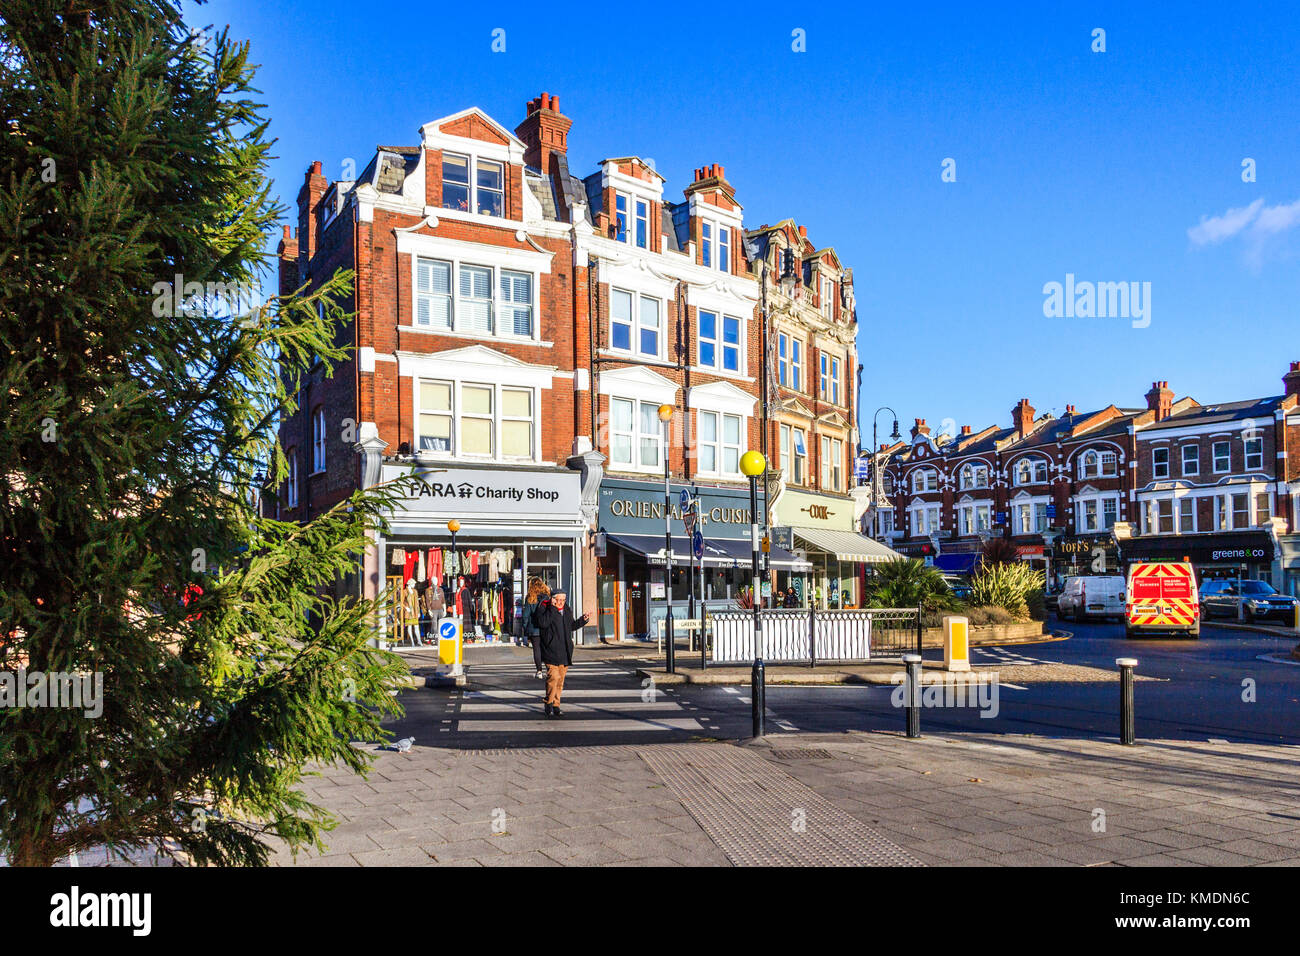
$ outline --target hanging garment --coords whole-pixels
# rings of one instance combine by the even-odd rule
[[[399,548],[393,548],[391,554],[391,565],[396,566],[401,566],[405,563],[406,554],[405,549]]]
[[[427,582],[424,551],[417,551],[418,558],[417,563],[416,578],[417,582]]]
[[[414,573],[418,553],[415,551],[406,552],[404,565],[403,580],[403,589],[406,585],[411,579]]]
[[[488,553],[487,557],[489,570],[489,581],[495,581],[499,575],[499,550],[493,550]]]
[[[475,551],[466,552],[469,563],[468,570],[470,574],[476,574],[479,570],[479,552]]]
[[[461,572],[460,560],[458,554],[455,550],[449,549],[444,553],[445,561],[445,571],[450,576],[458,576]]]
[[[440,585],[443,578],[443,569],[442,550],[437,548],[429,548],[427,554],[427,565],[429,580],[433,583]]]
[[[515,553],[508,549],[502,549],[501,568],[502,572],[509,575],[513,569],[513,564],[515,560]]]

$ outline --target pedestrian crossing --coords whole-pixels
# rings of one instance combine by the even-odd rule
[[[974,663],[984,663],[977,658],[981,656],[990,658],[996,663],[1007,665],[1043,665],[1051,662],[1027,656],[1016,651],[1001,647],[977,647],[973,649]]]
[[[569,668],[562,700],[563,718],[546,719],[543,704],[545,682],[536,677],[536,669],[530,661],[471,664],[468,669],[468,686],[450,695],[435,731],[441,738],[507,738],[516,743],[520,737],[563,736],[654,737],[658,736],[689,737],[703,734],[709,729],[672,691],[661,688],[648,679],[638,680],[631,669],[606,662],[580,662]]]

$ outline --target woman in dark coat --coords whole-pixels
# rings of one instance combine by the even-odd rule
[[[550,598],[550,590],[540,577],[533,577],[530,581],[522,613],[522,627],[525,640],[532,648],[538,679],[545,677],[544,665],[541,658],[537,615],[542,605],[542,601]]]
[[[547,675],[546,680],[545,712],[547,717],[563,717],[560,705],[566,673],[573,660],[574,643],[572,633],[587,624],[589,617],[585,614],[575,620],[571,609],[567,607],[567,594],[562,591],[555,591],[549,600],[543,600],[535,616],[538,632],[537,645],[541,660],[546,666]]]

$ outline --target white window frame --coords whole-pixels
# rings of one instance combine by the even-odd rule
[[[715,468],[707,468],[701,464],[697,473],[703,475],[733,477],[739,475],[739,460],[745,444],[747,422],[744,416],[710,409],[697,409],[697,447],[709,446],[713,451]],[[705,417],[712,419],[714,426],[714,441],[704,441],[702,421]],[[726,438],[726,427],[728,419],[736,421],[736,442],[728,442]],[[730,470],[726,464],[728,451],[734,452],[736,467]]]
[[[823,316],[827,319],[833,319],[833,291],[834,285],[833,280],[825,276],[821,276],[821,311]]]
[[[1180,462],[1181,476],[1186,477],[1199,476],[1199,456],[1200,448],[1199,443],[1180,445]],[[1187,454],[1189,450],[1195,453],[1190,461]],[[1190,462],[1191,470],[1187,470]]]
[[[1168,446],[1152,448],[1152,476],[1157,479],[1170,477],[1171,469],[1171,459],[1170,450]],[[1162,463],[1157,457],[1163,451],[1165,459]]]
[[[1030,456],[1017,460],[1013,472],[1013,485],[1018,486],[1049,483],[1050,475],[1050,469],[1048,461],[1040,457]],[[1028,477],[1022,479],[1022,473],[1027,470]],[[1039,477],[1040,465],[1042,477]]]
[[[911,479],[912,490],[914,494],[920,493],[935,492],[939,491],[939,479],[937,470],[931,467],[922,467],[912,472]],[[918,488],[918,479],[922,480],[922,485]],[[933,482],[929,481],[932,476]]]
[[[821,445],[821,480],[823,490],[842,491],[844,444],[842,439],[827,435],[823,435]]]
[[[439,376],[417,376],[412,379],[415,442],[414,447],[418,457],[433,459],[512,463],[538,462],[541,436],[539,406],[540,396],[538,387],[487,381],[475,378],[451,378]],[[462,423],[466,417],[481,419],[488,417],[480,413],[465,415],[462,392],[466,386],[490,389],[492,394],[491,429],[492,451],[490,455],[468,454],[464,452]],[[507,391],[530,392],[531,424],[531,453],[529,457],[506,456],[503,452],[503,447],[504,395]],[[422,448],[421,418],[424,413],[449,416],[451,420],[451,448],[446,451]],[[451,385],[451,412],[443,411],[426,412],[421,406],[421,383]],[[523,418],[509,416],[509,420],[523,422]]]
[[[959,490],[975,490],[987,488],[989,484],[989,470],[986,464],[975,462],[970,462],[963,465],[959,473]],[[982,481],[977,478],[982,474]]]
[[[611,287],[610,296],[608,348],[610,352],[659,360],[662,356],[666,338],[664,301],[658,297],[634,290],[620,287]],[[613,304],[615,295],[627,296],[630,302],[629,331],[629,349],[624,349],[614,344],[614,327],[616,323]],[[643,307],[644,302],[653,302],[656,308],[658,323],[656,327],[656,352],[644,352],[641,347],[643,324]],[[616,324],[626,324],[620,321]]]
[[[1175,498],[1176,506],[1174,516],[1174,526],[1176,534],[1188,534],[1197,532],[1197,501],[1195,497],[1184,495]],[[1185,528],[1183,522],[1184,517],[1190,517],[1189,527]],[[1185,509],[1189,511],[1188,515],[1184,514]]]
[[[1251,438],[1243,437],[1244,467],[1246,472],[1263,470],[1263,452],[1264,444],[1262,435]],[[1249,449],[1253,443],[1258,445],[1258,451],[1253,452]],[[1256,463],[1252,464],[1252,458],[1256,459]]]
[[[312,414],[312,475],[326,471],[327,461],[327,452],[325,428],[325,417],[324,406],[320,405],[315,408]]]
[[[298,507],[299,491],[297,456],[297,449],[294,447],[289,449],[286,456],[288,465],[286,507],[291,509]]]
[[[959,521],[959,535],[965,537],[972,536],[991,529],[991,504],[971,502],[960,505],[958,513]]]
[[[1212,442],[1212,468],[1214,474],[1227,474],[1231,472],[1231,442],[1227,440]],[[1220,457],[1219,453],[1221,449],[1224,453],[1223,456],[1224,466],[1219,468]]]
[[[462,259],[418,254],[413,257],[411,282],[412,298],[410,329],[434,333],[517,342],[535,342],[539,340],[539,302],[540,277],[537,270],[526,266],[477,261],[471,256]],[[487,269],[490,283],[489,311],[490,331],[462,328],[461,318],[465,311],[463,305],[468,301],[480,302],[485,300],[463,296],[461,290],[462,269]],[[506,273],[528,277],[530,300],[528,304],[531,332],[526,336],[513,332],[513,310],[520,304],[504,299],[501,283]],[[421,292],[419,288],[421,261],[448,266],[450,276],[450,293]],[[419,318],[421,297],[432,299],[448,299],[450,303],[450,327],[421,324]],[[512,319],[509,329],[502,329],[501,315],[509,309]]]
[[[609,394],[610,412],[609,470],[639,472],[655,474],[661,473],[663,468],[663,424],[657,417],[657,410],[660,403],[643,400],[629,395]],[[630,431],[616,430],[614,402],[623,402],[632,404],[632,426]],[[615,435],[626,435],[631,439],[632,462],[619,462],[614,459],[614,439]],[[656,412],[656,427],[653,433],[642,431],[643,406],[651,408]],[[653,462],[644,462],[642,453],[645,440],[654,437],[655,458]]]
[[[453,212],[468,213],[490,219],[508,219],[506,198],[507,186],[506,162],[454,149],[442,151],[439,167],[437,171],[444,195],[441,209]],[[467,171],[467,209],[463,210],[445,204],[445,179],[441,165],[449,155],[465,159]],[[478,175],[480,164],[499,167],[502,187],[498,190],[478,186]],[[479,211],[479,189],[492,194],[500,193],[500,215]]]

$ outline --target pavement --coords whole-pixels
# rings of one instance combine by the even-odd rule
[[[914,741],[888,732],[827,735],[770,735],[759,746],[724,742],[475,750],[416,745],[409,753],[382,752],[368,781],[330,770],[305,787],[306,796],[329,807],[341,820],[324,855],[277,853],[275,863],[305,865],[533,866],[954,865],[1295,866],[1300,857],[1300,748],[1238,744],[1198,745],[1153,740],[1126,748],[1111,740],[1073,740],[1015,736],[933,734]]]
[[[1074,639],[1033,648],[979,648],[972,658],[997,666],[1003,686],[999,714],[961,706],[923,711],[921,740],[907,740],[890,688],[870,685],[825,687],[772,686],[768,692],[768,737],[748,742],[750,706],[741,687],[660,685],[636,674],[637,658],[580,659],[570,671],[562,720],[545,720],[527,649],[487,648],[471,664],[465,689],[418,688],[401,694],[407,714],[389,725],[395,735],[416,737],[409,753],[379,749],[369,780],[329,768],[306,782],[304,792],[341,819],[324,855],[277,853],[275,862],[288,865],[710,865],[1295,865],[1300,863],[1300,741],[1296,733],[1297,668],[1259,662],[1276,638],[1208,629],[1197,642],[1125,641],[1101,625],[1080,625]],[[1137,655],[1150,678],[1138,693],[1138,746],[1122,747],[1115,738],[1117,690],[1112,683],[1053,681],[1014,685],[1005,678],[1009,667],[1107,669],[1120,649]],[[1259,704],[1242,702],[1241,675],[1251,675]]]

